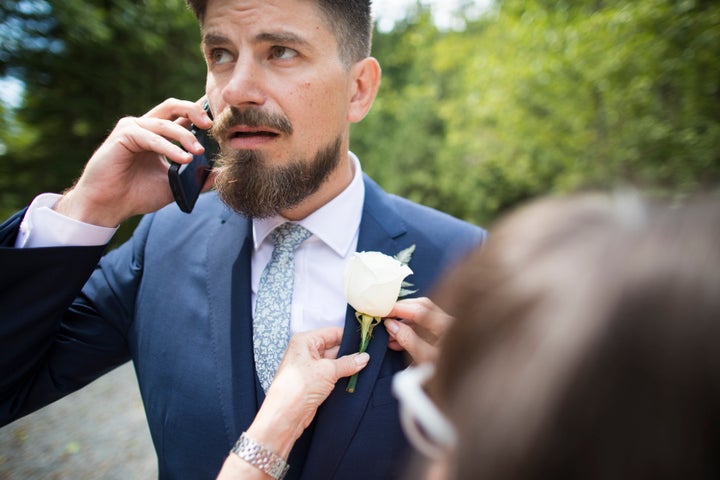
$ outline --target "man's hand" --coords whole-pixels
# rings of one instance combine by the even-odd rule
[[[83,222],[106,227],[115,227],[131,216],[155,211],[171,202],[172,198],[167,175],[169,166],[167,160],[179,163],[187,163],[192,160],[192,155],[202,153],[203,149],[187,128],[191,122],[204,129],[210,128],[212,122],[199,103],[174,99],[168,99],[141,117],[128,117],[121,119],[105,141],[89,160],[81,177],[73,188],[66,192],[54,209],[59,213]]]
[[[437,357],[443,336],[454,319],[443,311],[429,299],[425,297],[399,300],[383,322],[390,336],[389,348],[398,351],[406,350],[411,357],[414,363],[423,363],[429,361],[434,361]]]

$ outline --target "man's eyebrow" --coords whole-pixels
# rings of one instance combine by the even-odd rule
[[[229,39],[226,36],[210,33],[203,35],[202,44],[206,46],[210,46],[225,45],[229,43]]]
[[[289,44],[303,46],[308,46],[310,43],[298,35],[291,32],[264,32],[259,34],[254,38],[253,43],[260,43]],[[223,35],[212,33],[203,34],[202,44],[209,47],[213,46],[224,45],[231,43],[230,39]]]
[[[295,45],[308,45],[309,43],[301,37],[291,32],[265,32],[255,36],[255,42],[260,43],[294,44]]]

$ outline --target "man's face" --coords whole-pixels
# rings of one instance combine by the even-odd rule
[[[222,198],[238,211],[253,216],[266,216],[291,207],[316,191],[328,180],[340,160],[347,158],[348,112],[351,95],[351,79],[339,56],[337,41],[315,1],[281,0],[209,0],[202,28],[202,47],[207,63],[207,96],[216,119],[213,131],[221,146],[224,157],[216,185]],[[241,190],[243,198],[237,206],[230,195]]]

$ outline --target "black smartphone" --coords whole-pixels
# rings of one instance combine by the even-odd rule
[[[207,179],[219,150],[218,144],[209,134],[207,130],[203,130],[192,124],[190,129],[205,150],[201,155],[194,155],[192,161],[187,164],[172,162],[168,173],[169,181],[175,202],[183,212],[190,213],[193,209],[199,195]],[[213,119],[207,100],[203,106],[208,115]]]

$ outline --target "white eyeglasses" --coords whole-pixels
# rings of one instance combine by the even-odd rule
[[[457,434],[451,423],[426,394],[422,386],[433,374],[435,369],[433,364],[427,363],[415,366],[411,366],[395,375],[393,382],[393,392],[399,401],[401,422],[406,435],[414,447],[430,458],[439,458],[456,445],[457,439]]]

